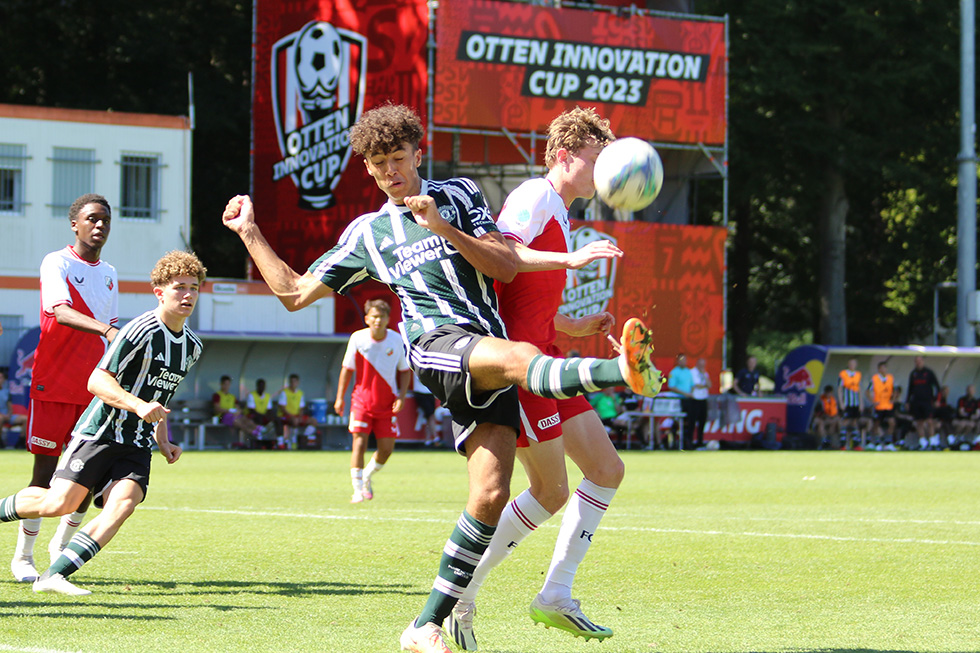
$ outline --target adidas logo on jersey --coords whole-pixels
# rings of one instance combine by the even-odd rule
[[[164,356],[162,352],[158,352],[158,353],[154,359],[155,361],[166,362],[166,358]]]
[[[382,239],[379,248],[383,250],[389,247],[395,243],[390,237],[386,236]]]

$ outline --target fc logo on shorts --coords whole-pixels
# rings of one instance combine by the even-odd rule
[[[77,473],[81,472],[85,465],[84,461],[78,459],[74,459],[69,463],[69,468],[72,472]]]

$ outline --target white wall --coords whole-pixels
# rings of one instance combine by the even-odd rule
[[[190,235],[190,161],[191,133],[189,129],[120,124],[132,119],[133,114],[106,114],[106,120],[117,120],[116,125],[89,121],[95,112],[35,109],[36,116],[68,118],[76,114],[80,121],[21,117],[28,109],[13,111],[11,105],[0,105],[0,143],[25,145],[24,200],[26,204],[23,215],[0,214],[0,276],[36,276],[42,256],[74,242],[66,212],[57,218],[52,214],[53,182],[53,151],[55,147],[94,149],[96,158],[94,192],[104,195],[113,207],[113,221],[109,239],[103,251],[103,257],[115,266],[122,281],[146,279],[153,264],[166,251],[185,248]],[[125,219],[119,213],[121,171],[119,163],[123,154],[152,154],[159,157],[160,207],[160,220]],[[148,124],[174,122],[172,117],[139,116]]]

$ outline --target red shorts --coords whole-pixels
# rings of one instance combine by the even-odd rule
[[[369,434],[373,432],[376,439],[385,438],[396,438],[398,433],[396,421],[394,415],[389,414],[385,416],[376,416],[356,407],[352,407],[350,415],[349,429],[351,433],[358,433]]]
[[[517,447],[529,447],[529,439],[541,442],[552,440],[562,435],[561,423],[593,409],[587,399],[583,396],[578,396],[567,399],[556,399],[537,396],[519,388],[518,392],[520,404],[521,432],[517,441]]]
[[[27,448],[32,453],[38,455],[60,456],[63,449],[71,439],[71,431],[88,405],[53,402],[31,399],[27,428]]]

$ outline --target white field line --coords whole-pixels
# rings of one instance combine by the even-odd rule
[[[638,527],[602,526],[603,531],[645,532],[669,534],[772,538],[801,539],[854,542],[901,543],[911,543],[933,545],[943,545],[980,546],[980,541],[938,540],[934,539],[859,537],[793,533],[773,533],[750,531],[732,531]],[[358,516],[350,515],[331,515],[304,513],[286,513],[262,511],[209,509],[153,507],[145,507],[140,510],[152,510],[241,516],[353,521],[446,523],[446,518],[430,518],[369,515]],[[544,523],[542,527],[558,527],[557,523]],[[890,523],[907,523],[900,520],[886,520]],[[930,523],[948,523],[946,522],[926,522]]]
[[[32,647],[22,647],[7,645],[0,643],[0,651],[8,652],[27,653],[80,653],[76,651],[63,651],[55,649],[51,649]]]

